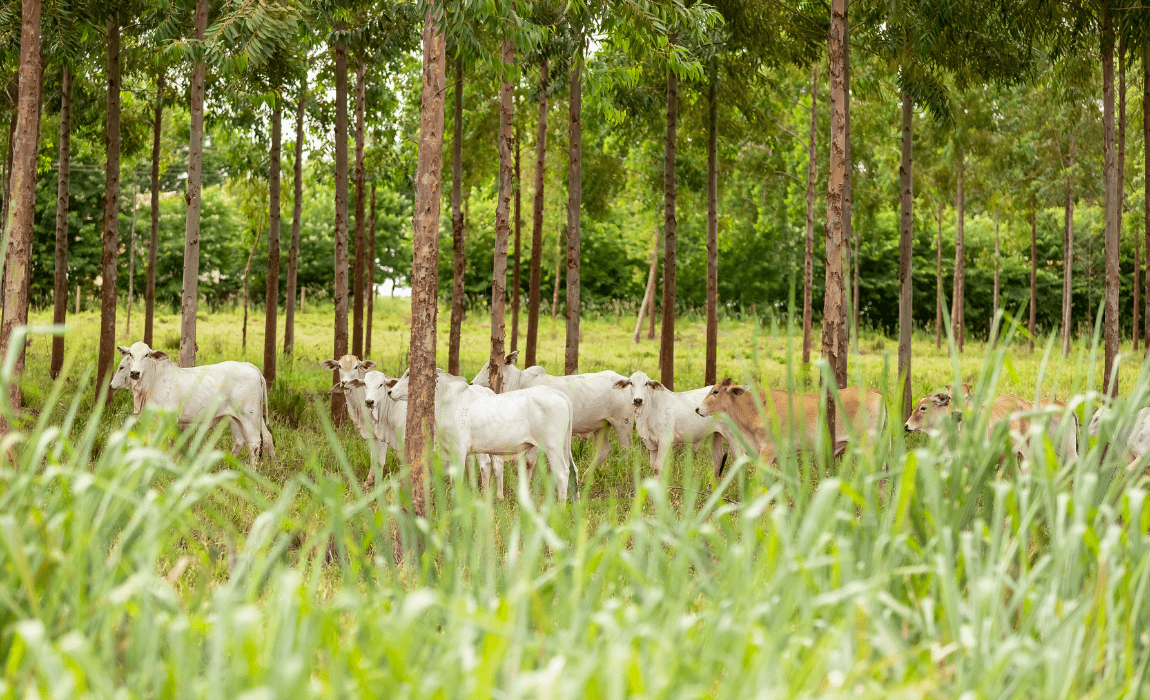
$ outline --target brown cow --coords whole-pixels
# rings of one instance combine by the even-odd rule
[[[783,435],[790,435],[790,441],[797,450],[813,449],[818,439],[819,413],[823,399],[822,395],[814,393],[791,394],[782,390],[759,390],[759,399],[766,414],[760,413],[755,399],[746,386],[736,385],[729,376],[713,387],[695,411],[702,417],[727,414],[737,430],[744,435],[753,450],[768,464],[777,460],[777,444],[775,431],[767,429],[763,422],[763,414],[777,419]],[[857,435],[876,436],[886,416],[881,393],[873,388],[860,395],[859,387],[849,387],[839,392],[848,421],[836,424],[835,453],[840,454],[850,439],[846,423],[853,425]]]

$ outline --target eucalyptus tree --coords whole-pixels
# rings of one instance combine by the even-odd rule
[[[38,148],[38,130],[41,95],[41,0],[21,0],[21,15],[19,82],[19,97],[15,128],[10,137],[12,162],[8,193],[12,200],[5,218],[3,235],[0,239],[0,253],[5,261],[4,305],[0,319],[0,356],[7,362],[14,329],[27,323],[28,303],[27,281],[30,271],[32,232],[35,209],[36,159]],[[20,384],[24,363],[24,347],[21,339],[12,371],[13,380],[8,383],[8,403],[14,409],[20,408],[22,399]],[[10,426],[0,425],[5,430]]]
[[[412,509],[418,517],[426,514],[424,475],[428,467],[428,450],[434,439],[434,412],[438,258],[438,249],[444,113],[446,58],[443,8],[428,6],[424,15],[422,33],[422,79],[418,162],[414,184],[415,199],[412,272],[412,317],[409,360],[410,387],[404,445],[406,461],[410,466]]]
[[[464,55],[457,47],[455,57],[453,89],[454,108],[453,113],[451,214],[452,227],[453,280],[449,332],[448,373],[459,374],[459,349],[464,310],[464,288],[465,258],[464,217],[462,203],[463,89]]]
[[[305,71],[299,78],[297,91],[293,167],[293,213],[287,273],[285,303],[284,355],[294,356],[295,316],[299,259],[300,234],[302,215],[303,177],[303,143],[305,131],[304,119],[306,114],[307,96],[307,76]],[[305,54],[308,48],[305,42]]]
[[[828,172],[827,217],[825,232],[825,272],[822,341],[822,357],[833,373],[836,384],[841,388],[846,386],[846,336],[843,293],[844,287],[842,253],[845,242],[844,233],[849,224],[849,207],[848,115],[847,108],[849,93],[846,83],[849,54],[847,4],[846,0],[831,0],[828,39],[828,55],[830,98],[830,164]],[[836,424],[835,405],[828,395],[827,408],[828,430],[835,436]]]

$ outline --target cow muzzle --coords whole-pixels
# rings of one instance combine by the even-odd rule
[[[904,431],[909,433],[915,431],[908,423],[904,425]]]
[[[375,404],[375,401],[371,399],[366,399],[365,401],[365,405],[369,408],[373,408]]]
[[[636,406],[639,406],[643,404],[643,399],[641,398],[634,398],[632,403]]]
[[[130,371],[130,378],[134,380],[138,380],[140,377],[140,372],[138,371]]]

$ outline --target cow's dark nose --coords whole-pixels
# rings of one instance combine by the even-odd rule
[[[906,424],[904,424],[904,431],[909,433],[914,431]]]
[[[131,371],[130,374],[130,378],[135,380],[140,378],[140,372],[138,371]]]
[[[644,402],[642,398],[634,398],[633,401],[634,405],[640,405]]]
[[[698,407],[697,409],[696,407],[695,412],[696,414],[700,416],[702,416],[703,415]]]
[[[365,403],[368,408],[370,408],[374,407],[375,402],[371,399],[367,399],[366,398]]]

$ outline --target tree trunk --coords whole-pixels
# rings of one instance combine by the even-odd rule
[[[366,317],[365,346],[364,351],[365,357],[370,357],[372,350],[373,313],[375,293],[374,286],[377,250],[376,243],[376,185],[373,180],[370,190],[370,200],[368,238],[367,246],[368,250],[367,267],[366,302]]]
[[[563,243],[564,232],[561,226],[558,232],[556,243],[556,248],[557,254],[553,292],[551,319],[555,320],[557,313],[559,296],[559,292],[561,281],[561,272],[565,259]]]
[[[358,65],[356,75],[356,123],[355,142],[356,152],[355,175],[355,210],[356,222],[354,232],[355,254],[353,258],[354,271],[353,282],[353,312],[352,355],[363,358],[364,295],[365,267],[367,257],[363,254],[366,246],[365,227],[366,179],[364,159],[364,128],[366,63],[361,56]]]
[[[995,210],[995,239],[994,262],[994,271],[992,313],[990,321],[992,330],[999,311],[1000,285],[1000,221],[999,212]],[[992,331],[991,344],[995,344],[997,340],[997,335]]]
[[[1072,300],[1073,288],[1072,289],[1074,235],[1073,216],[1074,204],[1072,184],[1068,177],[1065,198],[1064,247],[1063,264],[1062,321],[1062,347],[1064,358],[1069,356],[1072,330],[1071,325]],[[1074,167],[1075,151],[1075,141],[1073,133],[1070,140],[1069,159],[1070,169]]]
[[[246,341],[249,312],[250,296],[250,270],[253,257],[255,252],[258,247],[262,232],[258,227],[255,233],[255,237],[245,266],[243,288],[244,293],[243,302],[242,350],[243,355],[246,357]]]
[[[848,59],[846,30],[847,14],[846,0],[832,0],[829,37],[829,73],[831,117],[830,126],[830,158],[827,200],[827,222],[825,234],[826,261],[822,345],[822,356],[834,373],[836,383],[840,388],[845,386],[846,377],[842,372],[843,365],[838,358],[848,350],[843,343],[845,336],[843,308],[844,285],[842,252],[845,245],[844,233],[849,209],[847,205],[847,184],[849,180],[849,168],[847,148],[847,113],[846,64]],[[836,435],[835,410],[834,402],[828,394],[827,401],[828,428],[831,436]]]
[[[677,235],[675,163],[677,140],[678,100],[678,79],[673,69],[667,68],[667,114],[664,169],[664,246],[663,301],[660,352],[660,371],[662,384],[669,390],[674,390],[674,354],[676,275],[676,247]]]
[[[334,329],[333,358],[340,358],[348,353],[348,173],[347,154],[348,130],[347,103],[347,47],[345,42],[339,41],[334,44],[336,101],[335,110],[335,215],[334,266]],[[331,420],[334,425],[341,425],[346,418],[345,401],[342,391],[331,394]],[[333,385],[339,382],[338,370],[333,370]]]
[[[1146,306],[1143,315],[1145,328],[1144,347],[1150,352],[1150,90],[1146,90],[1150,82],[1150,41],[1143,41],[1143,110],[1144,176],[1144,227],[1146,258],[1146,272],[1144,276],[1144,283],[1146,287],[1144,297]]]
[[[194,62],[190,93],[190,132],[188,162],[189,166],[186,196],[187,206],[181,315],[180,367],[191,367],[195,365],[196,351],[196,321],[198,306],[198,287],[200,244],[200,224],[204,107],[206,62],[201,59]],[[209,0],[196,0],[195,19],[195,40],[202,41],[206,33],[209,9]]]
[[[271,117],[271,139],[269,175],[269,230],[265,309],[264,376],[267,386],[273,386],[276,378],[277,348],[276,337],[279,290],[281,208],[281,152],[282,106],[281,99],[277,96],[274,101]]]
[[[543,237],[544,184],[547,122],[547,97],[549,62],[545,56],[540,65],[539,110],[536,140],[536,160],[534,172],[534,190],[532,244],[529,287],[527,336],[524,366],[532,366],[536,364],[539,311],[541,288],[541,276]]]
[[[909,417],[913,401],[911,364],[912,360],[912,341],[913,319],[912,313],[913,295],[912,263],[913,241],[913,102],[910,94],[905,91],[902,95],[902,131],[900,177],[900,244],[899,285],[899,350],[898,371],[902,387],[901,404],[904,420]]]
[[[464,216],[462,208],[461,182],[462,178],[462,144],[463,134],[462,125],[463,103],[463,59],[461,54],[455,60],[453,136],[453,175],[451,196],[452,208],[453,277],[452,300],[449,335],[448,373],[459,375],[459,361],[461,330],[464,314],[464,284],[465,262]]]
[[[712,58],[710,82],[708,157],[708,183],[707,187],[708,199],[707,228],[707,322],[705,374],[704,385],[709,386],[715,384],[717,368],[717,347],[718,265],[717,226],[718,191],[717,170],[717,137],[718,133],[717,114],[717,64]]]
[[[582,135],[581,122],[582,88],[581,74],[582,64],[582,37],[580,36],[578,53],[570,80],[569,117],[569,175],[567,213],[566,298],[566,328],[565,375],[578,373],[579,357],[581,303],[580,299],[581,283],[581,213],[582,195]]]
[[[818,67],[816,63],[811,66],[811,113],[808,146],[808,164],[806,202],[806,228],[804,258],[803,334],[803,365],[810,364],[813,305],[813,269],[815,188],[817,179],[816,157],[817,151],[817,96],[818,80],[817,75]]]
[[[1116,160],[1114,86],[1114,34],[1113,21],[1110,11],[1110,0],[1101,0],[1101,41],[1103,72],[1104,152],[1105,216],[1105,309],[1103,325],[1104,347],[1104,379],[1106,392],[1116,396],[1118,381],[1111,381],[1119,349],[1119,238],[1120,194]]]
[[[1125,206],[1124,174],[1125,170],[1126,118],[1126,49],[1125,34],[1119,36],[1118,43],[1118,102],[1117,125],[1116,171],[1118,200],[1116,225],[1120,252]],[[1137,324],[1132,330],[1132,334],[1137,334]],[[1135,342],[1134,349],[1138,348]]]
[[[1038,298],[1038,212],[1036,208],[1030,219],[1030,336],[1030,352],[1034,353],[1034,337],[1037,332],[1036,318]]]
[[[107,57],[106,79],[107,91],[106,134],[106,179],[103,230],[103,249],[101,261],[101,326],[96,388],[97,397],[104,392],[109,401],[113,392],[107,389],[114,366],[113,357],[115,346],[119,236],[118,232],[120,160],[120,29],[117,17],[112,16],[107,21],[106,45]]]
[[[154,112],[152,157],[150,182],[151,188],[151,233],[149,247],[145,295],[145,311],[144,342],[152,347],[153,340],[156,270],[158,243],[159,221],[159,169],[163,106],[162,102],[166,76],[162,70],[157,77],[157,93]]]
[[[837,356],[838,366],[834,369],[840,388],[845,387],[847,374],[847,362],[851,330],[848,314],[856,303],[849,285],[851,279],[852,265],[851,245],[854,240],[853,227],[853,194],[851,176],[853,170],[851,146],[850,95],[851,85],[851,76],[849,55],[850,45],[849,1],[844,11],[843,40],[844,57],[843,62],[845,142],[845,165],[846,177],[843,189],[843,227],[841,239],[844,245],[843,256],[843,277],[844,282],[843,303],[840,307],[842,318],[839,328],[841,352]]]
[[[656,320],[658,312],[657,307],[657,301],[659,297],[658,286],[660,279],[657,274],[651,289],[651,298],[648,310],[648,323],[647,340],[654,340],[656,332]],[[658,254],[663,245],[662,235],[663,227],[656,224],[655,267],[657,273],[658,269]]]
[[[293,177],[293,216],[286,289],[286,296],[284,350],[284,355],[294,355],[295,300],[298,272],[299,241],[300,237],[303,189],[302,166],[302,147],[304,135],[304,121],[306,102],[306,77],[304,79],[297,105],[294,152]]]
[[[861,242],[861,232],[854,235],[852,231],[853,246],[854,248],[851,258],[855,263],[849,268],[853,277],[853,286],[850,298],[850,307],[853,315],[852,324],[856,331],[855,338],[856,352],[857,350],[857,329],[859,321],[859,288],[860,284],[858,259]],[[844,343],[844,347],[849,347],[849,343]],[[848,326],[848,342],[850,337]]]
[[[659,228],[656,227],[651,255],[648,278],[643,299],[640,306],[632,341],[637,345],[640,341],[640,335],[645,312],[649,311],[651,316],[654,317],[654,303],[657,268],[659,240]]]
[[[942,222],[944,210],[944,205],[940,202],[939,206],[938,221],[937,246],[937,266],[936,289],[936,320],[935,324],[936,334],[936,349],[941,348],[941,339],[942,335],[941,330],[943,322],[943,297],[942,264]]]
[[[1140,321],[1139,317],[1140,311],[1140,268],[1141,264],[1140,257],[1140,250],[1141,248],[1140,237],[1135,235],[1134,263],[1133,307],[1132,331],[1133,343],[1133,350],[1138,351],[1141,332]]]
[[[131,313],[134,296],[134,272],[135,250],[135,233],[137,220],[139,192],[136,183],[138,175],[133,169],[133,197],[132,216],[129,239],[129,262],[128,291],[126,307],[126,327],[125,336],[131,339]]]
[[[66,64],[63,70],[61,92],[59,157],[56,224],[54,286],[54,307],[53,324],[62,326],[66,320],[67,299],[68,293],[67,282],[68,220],[69,210],[70,168],[71,93],[72,73]],[[52,355],[49,375],[54,379],[58,377],[63,365],[64,353],[64,335],[55,335],[52,341]]]
[[[498,185],[498,196],[496,209],[491,312],[490,377],[490,388],[496,393],[502,393],[503,381],[502,371],[505,355],[505,337],[507,265],[507,253],[510,234],[511,192],[513,184],[512,141],[514,136],[513,127],[514,119],[513,82],[504,79],[501,86],[501,97],[498,145],[499,162]],[[505,37],[502,47],[502,61],[505,67],[514,65],[515,59],[512,40]]]
[[[964,307],[965,285],[964,219],[964,152],[961,146],[958,150],[958,165],[956,171],[957,190],[956,197],[956,240],[955,267],[953,281],[951,322],[954,342],[958,352],[962,353],[964,342],[965,312]]]
[[[516,124],[515,141],[514,170],[514,232],[511,300],[512,310],[512,328],[510,346],[511,352],[517,351],[518,347],[520,296],[521,227],[522,223],[521,211],[520,142],[519,128]]]
[[[0,317],[0,359],[6,361],[14,328],[28,324],[28,293],[35,208],[36,161],[38,150],[38,125],[40,116],[42,63],[40,59],[41,45],[41,4],[39,0],[22,0],[19,78],[19,94],[16,113],[16,126],[10,141],[13,155],[8,190],[10,197],[4,230],[7,234],[5,256],[4,304]],[[14,414],[21,406],[22,397],[20,385],[25,359],[24,347],[16,350],[15,364],[8,390],[9,403]],[[6,432],[8,427],[0,419],[0,433]]]
[[[422,34],[423,60],[420,136],[415,193],[412,281],[412,322],[410,342],[410,387],[406,428],[405,452],[411,471],[412,506],[416,516],[425,516],[424,478],[428,449],[432,444],[434,433],[434,405],[438,259],[438,246],[445,82],[445,51],[444,36],[434,9],[429,9]]]

